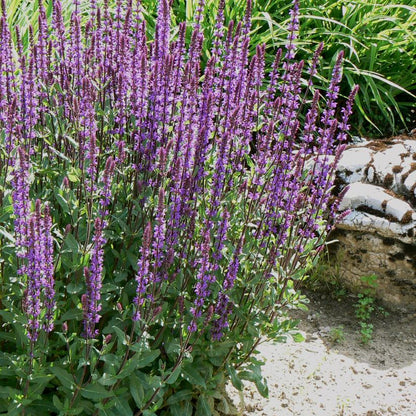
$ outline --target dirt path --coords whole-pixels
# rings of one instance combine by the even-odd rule
[[[231,387],[229,392],[236,406],[240,408],[243,416],[378,416],[384,415],[416,416],[416,314],[400,314],[392,313],[386,317],[380,314],[374,317],[372,321],[374,328],[373,340],[367,346],[361,343],[358,323],[354,314],[353,299],[345,297],[339,302],[321,295],[311,294],[310,311],[295,313],[301,320],[299,327],[307,340],[297,344],[290,339],[286,344],[262,344],[259,349],[266,364],[262,373],[268,379],[269,391],[269,399],[264,399],[258,394],[254,386],[246,385],[243,398]],[[338,342],[333,341],[339,335],[343,335],[344,339]]]

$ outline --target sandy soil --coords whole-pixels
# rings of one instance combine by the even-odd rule
[[[243,395],[228,385],[227,390],[234,403],[240,411],[240,415],[251,416],[377,416],[385,415],[416,416],[416,314],[406,314],[390,313],[388,317],[378,314],[372,320],[374,327],[373,340],[367,345],[362,345],[359,330],[359,324],[354,314],[353,299],[345,297],[339,301],[320,295],[312,294],[309,312],[296,311],[296,317],[302,319],[299,328],[306,338],[301,344],[290,340],[284,344],[264,343],[258,348],[266,364],[262,372],[268,381],[269,391],[269,398],[265,399],[258,394],[254,385],[247,384]],[[337,330],[342,325],[342,330],[337,332],[344,335],[344,340],[335,342]]]

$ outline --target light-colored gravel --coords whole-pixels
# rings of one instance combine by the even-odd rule
[[[353,308],[349,305],[330,300],[319,300],[312,304],[308,314],[300,313],[301,322],[300,328],[307,341],[298,344],[291,340],[284,344],[265,343],[259,346],[260,355],[265,362],[263,373],[268,380],[269,398],[265,399],[258,394],[254,385],[246,384],[243,396],[231,386],[227,387],[230,396],[242,415],[255,416],[377,416],[383,415],[416,416],[416,317],[391,314],[387,317],[374,318],[374,340],[368,345],[361,344]],[[341,343],[333,343],[333,328],[339,328],[340,324],[345,338]]]

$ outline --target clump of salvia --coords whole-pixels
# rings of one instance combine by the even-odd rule
[[[331,197],[334,170],[345,142],[355,89],[338,110],[342,55],[337,59],[324,104],[313,85],[322,45],[309,63],[295,61],[299,4],[293,1],[286,51],[278,50],[272,68],[265,67],[265,45],[258,45],[250,55],[250,0],[243,22],[224,22],[224,0],[220,0],[211,46],[204,41],[203,19],[204,1],[199,0],[192,28],[183,23],[172,31],[170,0],[159,0],[155,32],[149,37],[140,2],[117,0],[114,9],[91,0],[88,15],[82,15],[79,1],[74,0],[69,26],[65,27],[61,2],[52,0],[52,19],[47,21],[45,6],[39,1],[38,33],[29,32],[27,51],[18,28],[11,34],[3,0],[0,27],[0,117],[2,200],[4,238],[14,248],[11,262],[3,271],[3,311],[21,311],[20,325],[28,339],[29,355],[25,379],[18,371],[9,388],[23,387],[25,406],[34,413],[39,395],[51,396],[49,412],[81,406],[88,415],[116,405],[114,396],[127,394],[123,386],[131,385],[125,405],[138,415],[165,408],[170,397],[183,388],[192,393],[170,403],[171,412],[186,405],[201,406],[202,392],[224,384],[215,374],[229,374],[236,386],[237,369],[250,373],[250,359],[261,336],[277,337],[289,329],[281,323],[282,307],[297,302],[296,288],[307,267],[313,263],[336,216],[337,201]],[[29,392],[37,370],[46,378],[44,389],[36,397]],[[200,369],[197,378],[191,371],[191,357]],[[208,62],[201,61],[201,50],[210,49]],[[140,394],[131,391],[135,382],[144,384]],[[12,354],[11,340],[4,336],[5,350]],[[94,385],[94,393],[88,394],[88,385]],[[210,406],[214,397],[204,398]],[[6,324],[1,331],[13,331]]]

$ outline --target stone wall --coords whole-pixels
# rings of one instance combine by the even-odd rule
[[[377,281],[376,296],[389,308],[416,311],[416,214],[415,210],[416,194],[416,140],[406,136],[384,141],[364,141],[354,144],[345,150],[338,166],[337,177],[337,192],[343,192],[340,210],[348,212],[329,238],[339,241],[329,246],[332,260],[336,262],[340,270],[340,277],[346,286],[357,292],[363,289],[361,277],[374,274],[378,277]]]

